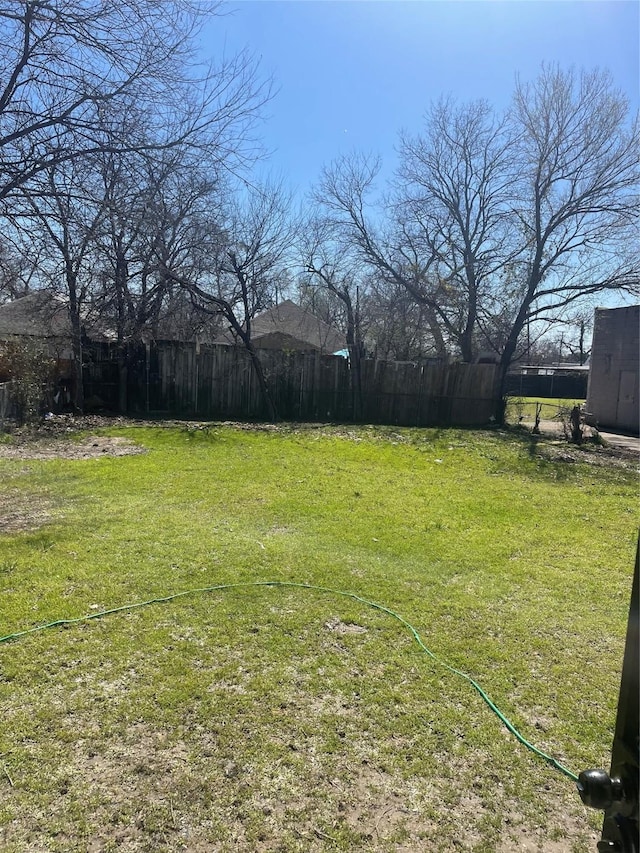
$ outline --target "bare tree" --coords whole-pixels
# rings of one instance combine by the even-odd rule
[[[286,278],[286,268],[296,236],[297,222],[291,211],[292,204],[290,195],[279,185],[252,186],[229,204],[223,228],[217,232],[218,250],[201,269],[186,275],[167,266],[164,270],[165,275],[184,288],[201,311],[222,318],[234,339],[238,340],[248,352],[262,395],[269,420],[278,420],[277,409],[270,390],[270,386],[252,337],[254,317],[261,311],[274,305],[279,286]]]
[[[0,38],[4,47],[0,59],[0,202],[45,170],[88,153],[140,150],[152,151],[184,144],[205,146],[231,169],[242,166],[256,154],[252,127],[270,93],[269,85],[258,82],[256,64],[244,53],[202,70],[193,66],[193,41],[202,18],[196,3],[145,0],[6,0],[0,3]],[[119,122],[120,115],[133,105],[139,110],[145,103],[154,107],[146,112],[145,126],[134,129]],[[109,115],[117,118],[110,126]]]
[[[429,332],[429,325],[425,318],[425,306],[420,302],[415,300],[403,286],[371,276],[364,308],[367,319],[367,340],[374,349],[376,357],[386,360],[408,361],[423,363],[428,360],[440,358],[433,345],[433,337]]]
[[[424,133],[413,137],[402,135],[400,150],[401,159],[395,191],[395,215],[408,247],[422,247],[427,257],[435,258],[432,274],[441,285],[433,293],[420,291],[415,294],[429,304],[458,350],[463,361],[472,362],[477,353],[478,323],[491,296],[497,274],[508,260],[513,248],[508,226],[508,201],[514,180],[514,171],[509,154],[511,140],[503,120],[497,119],[486,102],[480,101],[462,106],[446,99],[432,106],[426,117]]]
[[[362,274],[362,267],[353,251],[353,247],[340,240],[340,231],[329,222],[315,218],[307,222],[301,231],[300,249],[301,263],[310,283],[325,289],[341,304],[344,312],[346,338],[349,354],[351,386],[353,402],[353,415],[357,420],[361,415],[363,403],[362,396],[362,360],[364,356],[364,345],[361,310],[361,298],[365,296],[366,282]]]
[[[638,230],[639,143],[638,122],[629,120],[628,102],[613,86],[609,74],[600,71],[573,73],[546,66],[533,84],[517,84],[512,108],[505,119],[495,117],[482,101],[462,109],[445,99],[428,112],[425,131],[415,138],[401,138],[401,165],[391,193],[375,217],[369,209],[369,199],[378,168],[377,161],[358,156],[346,157],[324,170],[315,194],[317,202],[356,249],[363,265],[375,270],[379,279],[404,288],[425,310],[425,318],[441,353],[455,349],[463,359],[471,360],[479,349],[493,350],[500,365],[502,380],[523,346],[523,331],[537,339],[547,326],[598,293],[640,293],[640,267],[637,254]]]
[[[405,219],[398,221],[388,216],[389,205],[380,210],[379,225],[367,210],[381,164],[378,159],[354,154],[340,159],[323,169],[320,180],[313,192],[313,197],[320,211],[320,217],[337,233],[345,244],[351,245],[363,267],[368,269],[380,280],[404,287],[424,308],[424,317],[439,357],[447,359],[447,344],[437,314],[441,285],[434,273],[437,256],[424,244]]]
[[[98,155],[99,173],[95,182],[104,210],[102,225],[96,236],[100,286],[96,297],[116,330],[120,381],[119,407],[125,411],[129,346],[157,336],[162,319],[165,332],[169,327],[168,307],[170,303],[184,314],[186,306],[192,306],[166,270],[186,276],[208,264],[220,247],[220,227],[215,220],[221,209],[220,183],[214,166],[201,159],[197,161],[187,149],[175,147],[150,157],[143,153],[114,154],[108,151]]]
[[[540,362],[545,363],[574,362],[580,365],[584,365],[588,359],[591,351],[591,342],[594,312],[594,305],[588,305],[582,308],[560,315],[552,321],[540,327],[541,334],[531,339],[529,351],[532,355],[532,363]]]
[[[180,272],[182,276],[194,278],[203,268],[208,268],[211,258],[216,257],[224,240],[224,208],[231,191],[212,165],[207,168],[201,161],[183,160],[172,151],[162,169],[157,169],[153,161],[147,162],[145,182],[148,189],[141,249],[139,328],[148,328],[155,338],[161,335],[182,339],[190,339],[201,334],[209,322],[166,271]]]
[[[156,333],[176,285],[163,272],[169,262],[175,270],[195,265],[211,245],[212,218],[218,205],[216,180],[206,175],[204,162],[198,162],[180,147],[148,156],[140,151],[117,154],[106,152],[62,163],[45,171],[21,188],[22,208],[14,204],[13,220],[25,236],[29,233],[32,245],[41,245],[50,268],[48,274],[54,286],[66,296],[71,329],[76,378],[74,405],[82,411],[82,372],[83,326],[87,319],[89,303],[104,327],[116,332],[120,375],[120,409],[126,410],[126,384],[128,345]],[[46,270],[41,266],[40,281]]]
[[[513,317],[501,354],[501,368],[505,375],[516,353],[520,336],[527,323],[546,320],[588,296],[619,290],[640,293],[640,267],[636,250],[638,234],[639,138],[637,119],[629,124],[627,99],[613,87],[609,74],[600,71],[573,73],[546,66],[534,84],[517,83],[511,118],[515,141],[512,150],[520,174],[513,202],[513,212],[522,237],[515,272],[519,285],[514,293],[505,292],[494,310],[507,310]]]
[[[144,178],[145,159],[134,155],[113,154],[107,151],[98,156],[98,173],[96,177],[96,191],[103,200],[105,214],[97,240],[100,263],[100,298],[105,316],[110,316],[116,332],[118,365],[118,409],[125,413],[127,409],[128,346],[137,341],[151,313],[153,297],[163,298],[156,283],[150,283],[146,271],[143,235],[147,226],[147,210],[154,194]]]
[[[157,258],[158,239],[142,246],[149,233],[150,203],[154,182],[165,184],[168,162],[172,175],[185,160],[198,161],[203,174],[225,170],[232,174],[246,169],[259,153],[253,132],[263,106],[270,96],[270,83],[259,81],[256,63],[245,52],[204,68],[193,63],[194,41],[205,10],[189,0],[159,3],[154,0],[125,0],[116,4],[102,0],[0,0],[0,35],[5,49],[0,58],[0,216],[31,234],[37,221],[45,238],[62,257],[78,377],[81,373],[80,338],[81,303],[87,291],[78,285],[80,270],[89,252],[89,242],[100,234],[103,253],[109,236],[112,287],[103,290],[114,302],[121,352],[126,339],[158,313],[168,284],[148,265]],[[16,218],[15,209],[26,199],[31,218]],[[129,193],[122,192],[125,177],[130,179]],[[216,4],[205,11],[215,15]],[[101,183],[90,180],[101,174]]]
[[[580,312],[572,317],[568,322],[570,333],[566,343],[567,349],[573,359],[577,358],[579,365],[584,365],[588,359],[591,353],[591,343],[593,323],[593,309],[588,314],[585,312]]]
[[[0,304],[17,299],[28,294],[31,289],[39,283],[38,272],[41,260],[37,247],[37,243],[31,240],[25,240],[26,235],[20,230],[8,224],[3,235],[4,239],[0,245]]]
[[[32,235],[32,245],[42,244],[48,265],[54,264],[49,272],[53,289],[63,289],[68,302],[67,311],[70,326],[74,369],[74,407],[81,412],[84,406],[82,361],[83,322],[85,318],[85,309],[92,286],[91,267],[95,257],[95,242],[105,214],[105,200],[93,198],[90,183],[92,163],[88,157],[83,160],[78,159],[62,162],[38,173],[31,182],[19,188],[23,206],[14,212],[12,219],[23,232]],[[43,262],[40,266],[41,281],[46,268]]]

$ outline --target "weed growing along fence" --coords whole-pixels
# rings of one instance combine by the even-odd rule
[[[104,351],[85,367],[85,399],[95,406],[117,410],[119,381],[127,381],[127,411],[131,414],[226,419],[262,419],[266,417],[265,405],[248,355],[244,348],[161,341],[129,348],[126,377],[119,375],[117,363]],[[467,364],[433,365],[365,360],[362,364],[362,395],[359,422],[422,426],[437,425],[483,425],[496,416],[500,403],[498,368],[494,365],[473,365]],[[358,410],[352,388],[349,361],[342,357],[310,353],[261,350],[260,356],[279,416],[285,420],[354,422],[354,412]]]

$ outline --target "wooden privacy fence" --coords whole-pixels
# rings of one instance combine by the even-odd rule
[[[484,364],[418,365],[411,363],[366,360],[362,361],[360,405],[354,398],[349,361],[342,357],[310,353],[260,350],[259,355],[279,416],[287,421],[354,421],[406,425],[479,425],[488,423],[496,413],[499,405],[499,379],[497,366]],[[220,419],[264,419],[267,411],[248,353],[241,347],[205,345],[161,341],[129,348],[126,361],[126,378],[114,360],[97,359],[85,365],[85,399],[91,404],[117,409],[119,381],[127,382],[127,411],[132,414]]]

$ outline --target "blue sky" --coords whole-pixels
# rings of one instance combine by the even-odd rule
[[[607,67],[636,110],[639,105],[639,49],[640,3],[623,0],[474,0],[379,0],[299,0],[292,2],[249,0],[227,5],[227,16],[212,19],[202,34],[203,55],[214,58],[246,47],[259,58],[264,73],[273,75],[278,92],[268,109],[269,116],[261,130],[265,145],[272,153],[268,165],[299,193],[304,193],[317,178],[323,164],[354,149],[381,154],[387,175],[393,169],[398,130],[417,131],[428,103],[446,93],[463,100],[483,97],[500,108],[508,104],[516,75],[525,80],[535,77],[543,61],[560,63],[564,67]]]

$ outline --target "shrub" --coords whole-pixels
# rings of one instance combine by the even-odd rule
[[[39,417],[46,403],[47,393],[57,375],[57,360],[51,356],[44,345],[30,341],[17,340],[0,343],[0,382],[11,382],[10,394],[14,416],[20,425],[35,420]]]

